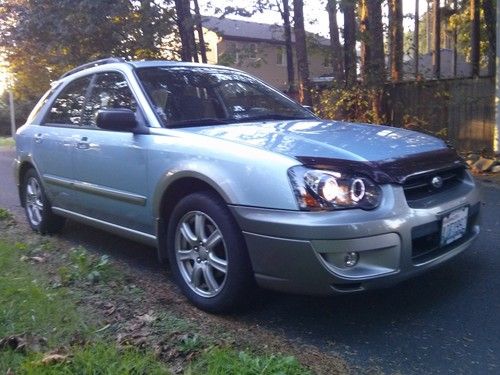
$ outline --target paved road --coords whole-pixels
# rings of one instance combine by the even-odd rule
[[[500,185],[487,184],[483,185],[484,200],[482,236],[468,251],[436,270],[393,288],[364,294],[326,298],[317,298],[268,293],[264,298],[264,303],[244,315],[230,318],[249,321],[264,327],[286,333],[292,339],[339,353],[354,366],[366,367],[377,366],[389,373],[400,372],[404,374],[500,374],[500,205]],[[76,223],[70,223],[61,235],[75,243],[98,250],[103,249],[137,269],[142,269],[156,277],[162,271],[156,263],[153,249],[134,243]],[[0,206],[10,208],[18,215],[22,215],[14,189],[11,170],[12,151],[0,150]]]

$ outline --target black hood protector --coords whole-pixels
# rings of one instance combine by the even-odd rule
[[[381,184],[393,183],[402,185],[408,177],[415,175],[433,171],[451,169],[459,167],[467,167],[466,163],[459,156],[454,149],[448,148],[439,150],[417,154],[400,158],[378,161],[354,161],[339,159],[324,158],[301,156],[295,158],[308,167],[320,169],[328,169],[346,173],[364,175],[370,178],[375,182]]]

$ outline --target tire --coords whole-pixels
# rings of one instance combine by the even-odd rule
[[[182,291],[192,304],[203,310],[214,313],[229,312],[241,307],[250,301],[256,288],[252,270],[245,242],[240,229],[223,201],[215,194],[211,192],[197,192],[184,197],[175,207],[170,218],[167,233],[167,247],[169,262],[174,279]]]
[[[28,223],[33,230],[42,234],[54,234],[61,231],[64,226],[65,222],[64,218],[56,215],[52,212],[50,203],[44,190],[37,172],[31,167],[24,175],[22,187],[22,198]]]

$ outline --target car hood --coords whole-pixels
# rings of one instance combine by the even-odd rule
[[[304,157],[314,158],[337,159],[352,161],[386,161],[447,148],[446,144],[440,139],[424,134],[403,129],[378,125],[373,125],[333,121],[303,120],[294,121],[275,121],[187,128],[183,129],[198,134],[240,143],[297,158]]]

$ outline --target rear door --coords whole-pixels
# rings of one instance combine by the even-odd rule
[[[96,127],[95,118],[98,111],[113,108],[127,108],[136,112],[138,120],[142,118],[141,111],[124,75],[119,72],[106,72],[95,75],[86,106],[86,110],[89,114],[79,132],[78,146],[74,155],[74,170],[77,187],[78,205],[78,212],[93,218],[123,227],[150,234],[154,234],[150,202],[148,198],[150,194],[147,178],[148,172],[148,153],[147,146],[150,136],[128,132],[105,130]]]
[[[82,122],[85,97],[91,81],[91,76],[86,76],[70,82],[63,88],[52,103],[40,124],[33,124],[33,157],[38,171],[42,178],[51,202],[53,206],[71,210],[76,208],[75,195],[71,185],[74,177],[73,154],[77,141],[76,133]]]

